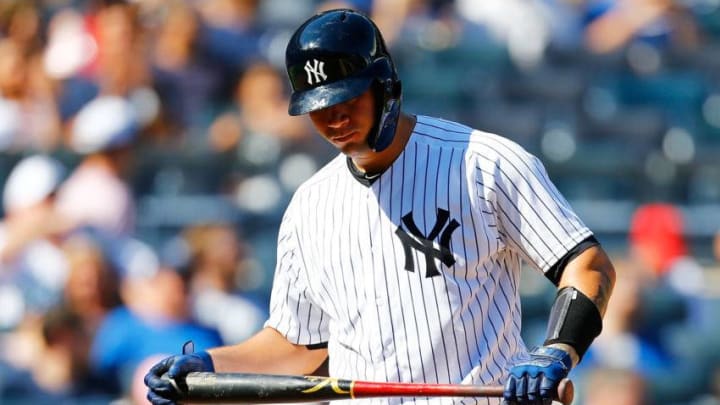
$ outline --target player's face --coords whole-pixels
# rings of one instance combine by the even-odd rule
[[[327,108],[308,113],[318,132],[327,140],[346,155],[351,156],[364,152],[370,151],[367,141],[367,136],[373,127],[375,115],[374,98],[372,89],[353,99]]]

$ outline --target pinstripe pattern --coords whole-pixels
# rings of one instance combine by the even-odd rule
[[[371,186],[365,186],[352,177],[341,154],[299,188],[286,211],[279,233],[278,260],[271,302],[271,316],[267,323],[298,345],[328,342],[331,375],[338,377],[377,381],[502,384],[508,366],[527,352],[520,336],[520,305],[518,287],[522,260],[544,272],[576,244],[591,234],[552,184],[540,162],[516,144],[497,135],[474,131],[464,125],[419,115],[413,135],[403,153]],[[412,220],[424,238],[437,225],[439,209],[448,211],[450,219],[460,224],[450,235],[449,248],[455,263],[448,267],[435,259],[440,276],[426,277],[426,254],[415,248],[409,250],[415,271],[404,270],[406,247],[396,231],[408,231],[401,218],[412,211]],[[500,403],[494,400],[465,398],[456,402],[467,404]],[[418,397],[414,402],[439,402]],[[412,399],[396,399],[389,402],[412,402]],[[440,235],[432,243],[439,249]]]

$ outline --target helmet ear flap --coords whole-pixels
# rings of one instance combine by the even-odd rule
[[[392,95],[392,98],[399,99],[401,96],[402,92],[402,88],[401,81],[399,80],[395,80],[391,82],[391,87],[388,93]]]
[[[373,89],[376,105],[375,124],[373,128],[370,132],[371,136],[367,140],[368,144],[374,151],[379,152],[388,147],[391,143],[394,137],[400,113],[401,97],[401,82],[398,80],[388,79],[382,80],[378,78],[373,85]]]
[[[402,86],[395,70],[393,62],[388,55],[378,59],[375,64],[377,81],[379,85],[378,88],[380,94],[376,95],[377,105],[377,114],[376,127],[374,131],[376,135],[374,139],[368,139],[370,147],[379,152],[388,147],[394,137],[400,110]]]
[[[383,79],[378,78],[378,82],[382,85],[380,86],[385,98],[399,99],[401,97],[402,91],[401,81],[395,78]]]

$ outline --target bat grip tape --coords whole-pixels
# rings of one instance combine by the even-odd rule
[[[596,305],[585,295],[574,287],[565,287],[559,290],[551,309],[547,332],[547,337],[544,344],[548,345],[558,343],[568,344],[575,349],[581,359],[594,339],[599,335],[602,329],[602,318]]]

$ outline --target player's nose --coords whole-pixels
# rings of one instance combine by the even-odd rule
[[[327,124],[329,128],[336,129],[342,128],[348,125],[350,121],[349,115],[346,109],[342,108],[342,106],[333,106],[328,109],[328,119]]]

